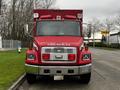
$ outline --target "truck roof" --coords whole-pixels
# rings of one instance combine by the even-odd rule
[[[61,9],[63,10],[59,9],[36,9],[33,11],[36,17],[34,17],[34,21],[36,21],[36,19],[54,19],[55,21],[56,18],[65,20],[66,19],[70,19],[79,20],[77,19],[81,20],[82,23],[83,15],[83,10],[69,10],[63,9],[65,10]]]

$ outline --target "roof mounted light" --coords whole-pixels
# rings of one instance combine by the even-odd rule
[[[83,17],[82,14],[78,13],[77,16],[78,19],[81,19]]]
[[[49,19],[53,17],[50,15],[43,15],[39,17],[41,18],[39,19]]]
[[[34,18],[38,18],[39,17],[39,13],[34,13]]]
[[[76,16],[72,15],[65,15],[65,18],[70,19],[76,19]]]

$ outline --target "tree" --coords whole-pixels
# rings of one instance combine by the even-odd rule
[[[115,28],[119,30],[120,30],[120,15],[119,13],[116,17],[114,23],[115,21]]]
[[[93,25],[92,26],[92,32],[97,32],[101,30],[102,25],[99,19],[93,18],[90,22],[89,20],[89,24]]]
[[[110,19],[105,19],[104,23],[102,23],[102,27],[109,31],[115,30],[114,29],[115,27],[114,20]]]
[[[7,21],[6,17],[7,19],[7,4],[3,1],[5,0],[2,0],[1,10],[0,21],[0,33],[3,38],[6,36],[7,32],[7,29],[6,31],[7,28],[7,23],[8,25]],[[5,32],[6,32],[6,33],[5,34]]]
[[[3,39],[9,39],[22,40],[20,41],[26,40],[25,37],[24,25],[27,23],[33,22],[33,14],[34,4],[38,10],[40,8],[45,8],[47,9],[53,7],[53,6],[55,2],[55,0],[10,0],[8,5],[7,1],[6,3],[5,0],[2,0],[3,4],[2,5],[2,9],[1,9],[3,13],[2,16],[2,18],[0,18],[1,19],[0,22],[0,32],[2,35]],[[29,30],[32,29],[32,23],[29,28]]]
[[[102,23],[103,28],[104,28],[109,32],[115,29],[115,24],[113,19],[107,19],[103,22],[105,23]],[[108,46],[109,44],[109,35],[108,33],[107,40]]]
[[[34,1],[35,5],[34,6],[37,10],[39,8],[44,9],[48,9],[53,7],[56,1],[57,0],[36,0]]]
[[[95,32],[97,32],[101,30],[101,28],[102,24],[101,24],[100,20],[99,20],[95,18],[93,18],[90,22],[89,20],[89,24],[91,25],[91,32],[93,36],[93,47],[95,47]]]

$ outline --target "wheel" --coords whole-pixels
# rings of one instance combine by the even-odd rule
[[[80,79],[82,83],[88,84],[90,81],[91,77],[91,73],[86,74],[80,75]]]
[[[36,80],[36,75],[32,74],[26,74],[26,78],[28,83],[31,84],[33,84]]]

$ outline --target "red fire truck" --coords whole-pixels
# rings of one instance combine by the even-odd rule
[[[87,45],[85,43],[84,45],[83,28],[83,10],[45,10],[38,9],[34,10],[34,24],[33,33],[34,31],[33,38],[33,43],[32,41],[33,47],[28,49],[26,52],[25,68],[26,72],[26,76],[28,83],[32,83],[35,82],[37,76],[54,76],[52,77],[59,76],[63,76],[61,77],[68,76],[75,76],[80,77],[80,81],[84,82],[85,83],[89,83],[91,75],[91,70],[92,62],[91,53],[89,50]]]

